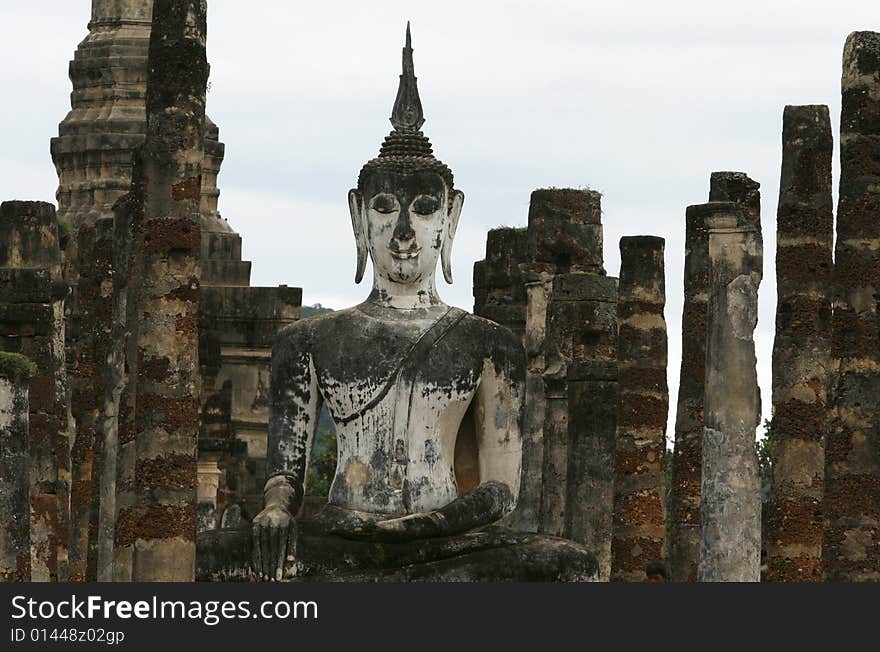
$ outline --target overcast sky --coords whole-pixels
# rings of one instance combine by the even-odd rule
[[[770,417],[770,369],[775,303],[775,218],[781,157],[781,121],[784,104],[828,103],[837,134],[842,47],[849,31],[880,29],[877,0],[741,0],[735,3],[631,0],[627,2],[446,0],[441,2],[364,1],[209,0],[209,56],[212,67],[208,112],[219,127],[228,152],[221,176],[221,212],[244,238],[244,257],[253,261],[253,285],[301,285],[305,302],[340,308],[360,302],[370,288],[354,286],[355,255],[345,197],[363,163],[374,156],[390,127],[388,119],[397,87],[405,23],[411,19],[416,70],[427,121],[424,128],[438,156],[452,168],[467,198],[454,251],[454,285],[438,284],[446,302],[472,309],[472,264],[483,257],[487,230],[496,226],[526,226],[530,190],[544,186],[593,188],[603,193],[606,270],[616,276],[619,270],[618,242],[622,235],[652,234],[666,238],[670,398],[675,405],[681,342],[683,251],[685,206],[707,201],[710,171],[742,170],[762,184],[765,267],[756,337],[765,417]],[[69,108],[68,61],[87,31],[91,0],[0,0],[0,198],[53,200],[57,179],[49,155],[49,141]]]

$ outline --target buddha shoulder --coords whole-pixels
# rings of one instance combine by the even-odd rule
[[[471,314],[467,314],[456,328],[452,339],[457,349],[462,352],[470,352],[485,359],[490,359],[498,366],[503,366],[515,369],[525,369],[525,357],[522,343],[509,329],[487,319]]]
[[[299,349],[308,348],[318,340],[335,336],[342,336],[358,329],[358,313],[353,309],[332,311],[306,317],[298,320],[280,330],[276,336],[274,346],[294,346]]]

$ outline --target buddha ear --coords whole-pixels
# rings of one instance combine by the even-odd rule
[[[355,283],[358,284],[362,281],[365,271],[368,253],[368,249],[363,212],[364,203],[362,194],[356,188],[349,191],[348,198],[353,230],[356,242],[357,256],[357,266],[355,279]]]
[[[461,191],[455,190],[452,194],[448,216],[447,225],[447,232],[445,235],[441,250],[441,259],[444,278],[448,284],[452,284],[453,280],[451,265],[451,258],[452,246],[456,233],[464,201],[464,195]]]

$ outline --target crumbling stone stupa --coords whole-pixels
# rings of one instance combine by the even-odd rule
[[[665,296],[664,240],[655,236],[623,237],[620,242],[621,264],[617,311],[618,324],[618,397],[611,574],[611,581],[643,581],[647,565],[665,558],[665,507],[666,477],[665,473],[666,431],[669,403],[666,372],[667,362],[667,336],[664,316]]]
[[[777,284],[776,332],[773,354],[773,417],[771,431],[772,480],[767,515],[767,579],[771,581],[821,581],[822,506],[824,473],[824,437],[831,363],[831,290],[833,227],[832,172],[832,137],[829,111],[826,106],[786,106],[783,115],[783,157],[777,220],[777,245],[776,262]]]
[[[60,178],[57,194],[59,219],[75,228],[112,215],[113,204],[130,189],[133,150],[143,143],[145,135],[145,99],[147,76],[147,59],[154,0],[93,0],[88,35],[79,45],[69,69],[73,88],[70,112],[59,126],[59,136],[51,140],[51,154]]]
[[[705,403],[701,493],[701,538],[699,568],[699,581],[759,581],[761,550],[761,506],[758,464],[754,443],[761,412],[753,334],[757,321],[757,296],[762,274],[762,245],[760,225],[736,203],[715,201],[707,204],[706,222],[709,230],[709,296],[707,326]]]
[[[880,178],[880,33],[856,31],[847,38],[843,59],[841,131],[841,171],[835,252],[832,334],[832,355],[837,368],[827,429],[823,509],[826,525],[823,538],[822,561],[824,579],[832,581],[880,581],[880,434],[880,315],[877,298],[880,288]]]

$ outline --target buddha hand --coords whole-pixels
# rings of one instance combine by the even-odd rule
[[[276,505],[269,506],[257,515],[253,522],[251,555],[254,572],[257,578],[265,582],[277,582],[283,579],[285,562],[293,560],[293,549],[296,538],[296,521],[285,508]]]

